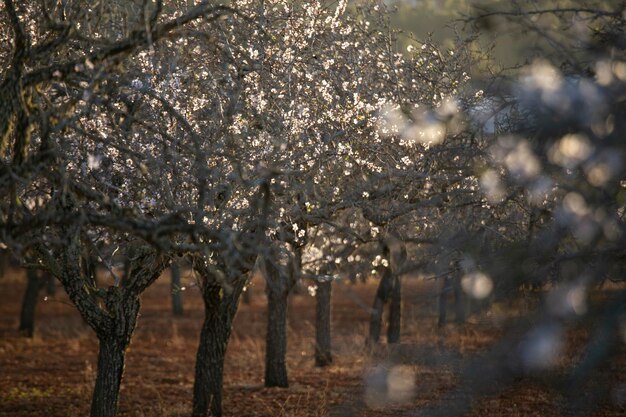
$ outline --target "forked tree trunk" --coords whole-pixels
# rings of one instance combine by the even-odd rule
[[[43,288],[42,281],[38,276],[38,270],[31,268],[27,270],[27,286],[23,297],[21,309],[19,331],[27,337],[32,338],[34,334],[35,313],[40,290]]]
[[[181,285],[181,274],[179,265],[173,263],[170,267],[170,271],[171,283],[170,287],[171,291],[172,311],[174,316],[183,316],[183,307]]]
[[[205,317],[201,333],[196,359],[192,417],[204,417],[209,416],[222,417],[222,402],[223,380],[224,358],[232,327],[232,322],[236,313],[238,303],[245,281],[235,283],[229,294],[224,294],[224,290],[217,283],[211,283],[203,288],[203,299],[205,307]]]
[[[400,341],[401,326],[402,302],[401,281],[399,276],[393,276],[393,287],[391,292],[391,296],[389,310],[389,323],[387,337],[388,344],[399,343]]]
[[[287,343],[287,319],[288,297],[288,291],[278,288],[274,289],[268,284],[267,296],[268,302],[268,313],[266,343],[265,387],[288,387],[288,379],[286,363]]]
[[[129,344],[136,325],[140,304],[138,296],[125,299],[121,294],[123,290],[118,287],[110,287],[105,298],[105,304],[112,318],[107,327],[97,330],[99,341],[99,349],[97,375],[91,405],[91,417],[112,417],[116,416],[119,395],[124,369],[125,352]]]
[[[46,267],[59,279],[69,298],[76,307],[83,318],[96,333],[99,341],[98,365],[90,412],[90,417],[114,417],[117,411],[119,392],[123,374],[125,351],[129,344],[135,328],[140,306],[139,295],[158,278],[166,267],[168,259],[148,245],[131,245],[127,251],[132,254],[131,271],[118,286],[111,286],[104,292],[101,288],[95,293],[95,269],[85,265],[82,249],[81,235],[73,228],[69,228],[63,236],[66,244],[56,257],[42,245],[35,245],[32,249]],[[60,207],[72,216],[73,212],[65,207]]]
[[[319,278],[317,282],[316,299],[316,320],[315,324],[316,332],[315,359],[315,366],[322,367],[332,364],[331,335],[331,305],[332,277]]]
[[[382,329],[382,323],[383,309],[391,294],[393,285],[392,274],[390,268],[385,268],[383,275],[380,280],[378,288],[375,297],[370,317],[369,335],[367,341],[368,345],[373,345],[379,342]]]

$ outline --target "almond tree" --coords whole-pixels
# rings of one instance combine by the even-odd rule
[[[3,244],[25,257],[26,261],[50,272],[58,278],[81,315],[94,330],[100,342],[97,377],[92,402],[91,416],[115,416],[124,363],[124,353],[130,341],[139,311],[139,296],[166,268],[171,256],[191,252],[203,254],[233,240],[227,230],[211,228],[205,219],[210,217],[207,201],[215,192],[208,182],[209,167],[201,159],[217,148],[201,143],[200,137],[171,104],[158,93],[143,87],[138,71],[147,60],[144,51],[152,51],[164,40],[185,38],[184,26],[198,20],[209,26],[221,16],[233,13],[233,9],[204,2],[187,10],[164,9],[161,2],[137,4],[110,3],[106,8],[92,8],[66,3],[49,8],[47,2],[25,2],[17,6],[7,0],[3,11],[2,30],[12,38],[12,49],[2,52],[12,56],[9,67],[2,71],[0,126],[2,157],[0,180],[3,191],[1,236]],[[104,264],[112,266],[104,247],[120,247],[129,262],[126,276],[112,273],[112,281],[101,285],[88,265],[92,257],[100,257]],[[185,134],[173,136],[166,126],[174,119]],[[171,192],[181,183],[188,187],[179,193]],[[232,246],[226,246],[222,253],[233,254]],[[179,169],[187,169],[185,178],[179,174]],[[175,200],[180,194],[187,198]]]
[[[294,248],[306,240],[308,227],[321,223],[332,224],[332,213],[350,207],[359,207],[380,239],[393,223],[412,223],[417,212],[442,207],[446,200],[459,199],[459,204],[482,204],[473,170],[466,166],[473,144],[470,136],[460,132],[462,106],[470,106],[480,95],[464,91],[473,54],[464,43],[459,43],[458,50],[442,50],[430,42],[414,42],[407,56],[397,49],[396,34],[389,29],[387,9],[377,2],[366,3],[351,14],[344,11],[342,2],[336,7],[326,7],[322,1],[300,6],[280,2],[242,3],[238,6],[254,16],[267,35],[248,54],[256,59],[251,73],[244,77],[247,115],[253,119],[235,119],[235,132],[257,146],[249,160],[278,172],[274,184],[274,218],[270,220],[270,232],[277,241],[288,243],[296,259]],[[282,301],[270,304],[285,306],[290,284],[289,275],[278,268],[269,273],[268,297]],[[286,385],[286,369],[280,364],[277,378],[269,376],[270,384]],[[395,287],[394,311],[398,311],[400,289],[399,278]],[[391,340],[397,340],[398,325],[394,323]],[[268,359],[268,363],[284,364],[284,359]],[[287,340],[279,335],[268,336],[268,340]],[[282,323],[271,328],[285,329]],[[446,164],[447,156],[455,162]]]

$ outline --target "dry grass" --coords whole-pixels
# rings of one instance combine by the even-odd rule
[[[497,306],[489,312],[473,317],[464,326],[449,324],[442,331],[436,327],[432,283],[411,281],[405,290],[403,343],[391,349],[384,345],[370,352],[364,349],[369,311],[361,305],[369,305],[375,289],[374,284],[354,286],[341,284],[334,289],[334,364],[325,370],[313,367],[314,316],[313,299],[307,295],[294,296],[289,307],[289,346],[288,363],[291,385],[288,389],[263,388],[265,305],[261,282],[255,285],[251,304],[240,307],[226,359],[224,389],[225,416],[288,417],[321,416],[393,416],[435,405],[458,387],[460,371],[467,359],[490,348],[504,334],[509,320],[525,307],[519,305]],[[32,339],[21,338],[16,331],[21,297],[25,284],[19,272],[0,279],[0,292],[3,296],[0,306],[0,416],[48,416],[87,415],[95,375],[97,346],[93,333],[83,322],[62,293],[38,306],[36,336]],[[143,298],[141,318],[127,357],[126,370],[120,400],[120,415],[125,417],[156,416],[188,416],[191,404],[195,355],[203,311],[200,297],[193,287],[184,292],[185,314],[179,318],[171,317],[168,280],[162,280],[149,289]],[[475,399],[472,415],[509,416],[569,415],[561,395],[530,379],[523,379],[493,395]],[[616,364],[604,374],[608,394],[597,415],[624,415],[626,387],[625,361],[623,351]],[[411,392],[404,403],[389,399],[373,401],[370,397],[371,385],[378,372],[385,374],[400,369],[410,377]],[[564,367],[574,363],[589,335],[585,329],[573,329],[567,336],[567,348],[559,365]]]

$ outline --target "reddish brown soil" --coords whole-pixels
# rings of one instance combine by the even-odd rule
[[[442,332],[435,327],[433,287],[424,281],[410,280],[404,292],[403,344],[391,351],[384,347],[369,353],[364,349],[368,318],[368,308],[376,285],[336,284],[333,295],[335,364],[325,370],[313,367],[314,299],[307,294],[293,296],[290,307],[288,368],[291,385],[288,389],[268,389],[263,387],[265,308],[262,282],[253,286],[252,304],[240,306],[226,360],[224,390],[224,415],[233,417],[256,416],[388,416],[407,415],[455,398],[461,380],[460,371],[468,359],[491,347],[505,331],[507,320],[519,313],[514,309],[494,308],[488,313],[473,317],[464,325],[448,325]],[[0,280],[0,416],[41,416],[52,417],[88,415],[90,397],[95,375],[97,344],[93,332],[85,325],[60,289],[54,298],[40,303],[37,312],[37,329],[34,339],[23,338],[17,332],[20,303],[25,286],[21,272],[13,271]],[[168,280],[164,278],[143,295],[141,317],[128,354],[120,399],[120,416],[188,416],[190,411],[196,346],[203,312],[200,296],[193,287],[184,292],[185,315],[177,319],[171,316]],[[566,391],[555,391],[544,379],[517,379],[481,397],[472,397],[468,404],[472,416],[545,416],[576,415]],[[591,378],[581,394],[599,402],[592,414],[599,416],[626,416],[626,356],[622,342],[618,355]],[[403,364],[414,386],[404,403],[379,403],[366,387],[367,372],[380,363],[384,365]],[[582,328],[567,334],[567,349],[559,366],[568,367],[579,357],[589,332]],[[456,360],[427,360],[431,353],[448,353]]]

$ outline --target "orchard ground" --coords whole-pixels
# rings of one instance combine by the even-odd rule
[[[489,309],[470,316],[464,324],[449,323],[441,330],[436,325],[436,287],[432,281],[408,277],[404,279],[402,344],[391,348],[383,344],[374,350],[365,348],[369,319],[368,307],[376,290],[376,279],[364,284],[336,283],[333,289],[333,365],[322,369],[314,367],[314,298],[305,291],[290,300],[288,362],[290,387],[286,389],[263,388],[263,379],[266,305],[262,280],[255,280],[250,304],[240,304],[226,358],[224,388],[224,416],[294,416],[387,416],[412,415],[428,407],[435,407],[464,392],[460,385],[461,371],[467,364],[511,332],[511,324],[541,303],[546,292],[531,292],[513,302],[496,304]],[[56,295],[38,304],[35,338],[23,338],[17,331],[21,299],[25,288],[24,272],[12,269],[0,281],[0,416],[39,416],[54,417],[87,415],[95,374],[97,350],[97,340],[59,287]],[[119,416],[188,416],[190,412],[196,349],[203,316],[203,307],[199,292],[185,279],[184,317],[172,317],[169,280],[165,275],[143,295],[140,319],[128,352],[119,408]],[[471,399],[471,416],[557,416],[576,415],[565,392],[547,388],[540,377],[521,377],[491,394]],[[594,372],[585,384],[583,393],[599,403],[593,416],[626,416],[626,343],[620,343],[619,351],[612,361]],[[564,337],[565,347],[551,371],[551,378],[561,375],[582,357],[594,325],[571,326]],[[592,294],[592,300],[610,297],[615,287],[606,286]],[[383,384],[388,371],[400,376],[398,387]]]

